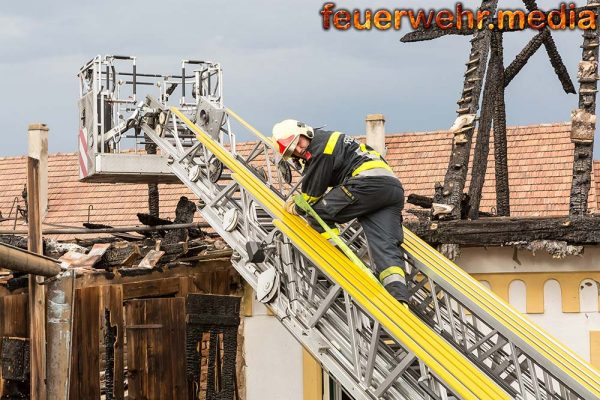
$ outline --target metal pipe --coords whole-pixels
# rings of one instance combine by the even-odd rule
[[[21,272],[48,277],[53,277],[60,273],[61,269],[57,261],[50,258],[17,248],[6,244],[0,243],[0,265],[11,270]]]
[[[185,91],[186,80],[186,76],[185,71],[186,73],[185,64],[186,60],[183,60],[182,63],[181,68],[182,72],[181,73],[181,79],[182,97],[181,102],[184,103],[185,103],[186,90]]]
[[[47,322],[46,326],[47,350],[46,366],[47,372],[47,386],[48,398],[59,400],[68,400],[69,396],[71,357],[72,329],[73,305],[75,286],[75,272],[71,270],[62,273],[54,279],[47,281],[47,300],[46,307]]]
[[[134,60],[132,72],[133,80],[132,79],[133,90],[134,99],[137,92],[137,71],[136,67],[135,60]]]
[[[46,229],[43,231],[44,235],[76,234],[87,234],[110,233],[142,232],[148,232],[160,230],[185,229],[186,228],[207,228],[211,226],[207,223],[187,223],[183,224],[175,224],[151,226],[141,226],[119,227],[94,229],[80,228],[66,228]],[[0,234],[27,234],[28,230],[0,230]]]

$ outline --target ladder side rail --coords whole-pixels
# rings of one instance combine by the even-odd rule
[[[159,144],[162,149],[167,151],[167,152],[171,151],[176,153],[176,149],[169,149],[170,143],[161,139],[162,138],[158,137],[151,127],[146,124],[141,126],[150,137],[154,133],[153,140]],[[188,179],[186,166],[181,165],[181,163],[173,163],[172,166],[178,177],[190,187],[195,186],[199,186],[196,184],[191,184]],[[231,246],[240,254],[245,254],[244,249],[238,242],[238,246]],[[240,237],[231,237],[231,235],[227,235],[223,234],[224,238],[229,241],[228,239],[233,240],[240,240]],[[202,198],[202,194],[206,195],[206,193],[196,193],[200,197]],[[222,222],[217,219],[215,223]],[[253,277],[256,273],[252,273]],[[194,192],[198,192],[195,189]],[[203,213],[205,211],[203,208]]]
[[[444,332],[448,327],[451,332],[447,335],[456,347],[464,352],[468,334],[473,337],[473,333],[465,332],[465,329],[477,331],[477,326],[471,327],[467,324],[463,323],[464,319],[460,314],[466,312],[480,320],[479,327],[483,327],[483,322],[497,330],[502,337],[497,340],[504,340],[514,344],[519,351],[535,366],[527,378],[539,384],[534,386],[528,385],[532,395],[537,395],[538,385],[543,385],[550,395],[554,389],[554,384],[550,386],[544,383],[549,380],[560,386],[561,390],[571,391],[575,390],[579,393],[588,393],[584,398],[597,398],[568,374],[563,373],[562,369],[548,359],[512,330],[500,323],[496,319],[485,312],[462,292],[456,288],[449,282],[439,276],[433,274],[432,270],[424,263],[420,263],[418,271],[433,281],[441,290],[442,296],[462,310],[459,312],[453,309],[449,310],[449,304],[436,301],[435,308],[446,308],[445,317],[448,323],[443,323],[440,319],[437,328]],[[510,357],[510,345],[503,348],[499,348],[497,353],[491,354],[489,358],[500,356],[503,360]],[[499,377],[493,373],[493,364],[489,359],[487,367],[482,361],[478,361],[480,365],[486,369],[492,377],[500,381]],[[256,133],[258,138],[262,138],[261,134],[234,113],[240,122],[245,123],[247,128]],[[543,372],[544,376],[539,379],[535,377],[535,369]],[[517,365],[512,365],[513,374],[519,369]],[[598,375],[590,375],[590,379],[594,379]],[[442,314],[440,309],[437,309],[438,316]],[[512,386],[508,383],[504,382],[505,387]],[[458,336],[459,332],[463,334],[463,339]],[[470,358],[478,360],[480,359],[471,355]],[[457,331],[457,323],[461,326]],[[561,388],[565,385],[570,389]]]
[[[465,296],[469,295],[480,302],[481,306],[487,307],[507,322],[506,330],[510,327],[514,329],[521,328],[532,329],[524,333],[531,337],[537,336],[544,339],[544,340],[537,344],[545,351],[559,359],[561,358],[559,351],[565,352],[564,355],[573,358],[570,360],[565,360],[565,368],[573,368],[578,369],[582,369],[576,372],[584,374],[589,379],[596,383],[600,382],[600,373],[592,368],[589,364],[585,362],[578,364],[581,360],[573,351],[563,347],[556,339],[517,312],[504,302],[499,300],[492,292],[483,289],[480,284],[467,274],[459,270],[461,276],[456,276],[448,275],[448,279],[441,278],[440,282],[455,287],[461,287],[464,283],[463,278],[476,284],[473,285],[468,282],[464,286],[465,290],[463,294]],[[424,264],[426,269],[435,268],[436,274],[447,274],[453,269],[459,268],[452,265],[450,261],[433,252],[433,257],[418,251],[413,254],[421,257],[425,261],[431,260],[434,262],[430,265]],[[404,230],[408,232],[410,241],[413,242],[421,241],[411,231]],[[447,270],[443,264],[448,266]]]
[[[434,271],[424,262],[427,258],[416,260],[414,256],[415,249],[404,245],[405,250],[410,254],[407,258],[409,270],[414,269],[413,273],[408,272],[412,279],[407,283],[414,288],[418,286],[421,296],[413,289],[412,298],[424,308],[426,299],[434,304],[430,304],[438,318],[433,319],[425,314],[422,308],[418,314],[421,319],[439,332],[460,351],[468,357],[506,390],[519,394],[523,388],[527,388],[525,395],[536,396],[537,391],[542,390],[549,396],[557,390],[568,394],[573,399],[596,399],[597,397],[558,365],[551,361],[523,339],[519,333],[501,323],[497,319],[486,312],[475,302],[464,293]],[[514,378],[519,369],[511,355],[511,346],[499,347],[483,359],[474,353],[494,347],[493,339],[506,341],[519,350],[521,356],[530,361],[535,366],[524,373],[520,371],[519,376],[524,382]],[[488,338],[488,343],[481,343],[470,352],[465,351],[466,339],[457,333],[464,333],[475,339],[478,331],[485,325],[498,331],[497,337]],[[418,276],[422,276],[438,289],[439,294],[446,301],[438,301],[437,297],[431,295],[431,289],[415,280]],[[504,376],[499,375],[493,361],[494,357],[509,361],[510,365],[503,370]],[[463,324],[459,309],[477,319],[479,324]],[[362,249],[354,247],[355,253],[360,254]],[[345,225],[345,229],[352,225],[352,221]],[[366,253],[366,239],[362,251]],[[361,243],[357,239],[352,237],[354,243]],[[468,328],[468,332],[462,332],[461,328]],[[449,305],[454,304],[455,309]]]
[[[227,158],[228,158],[223,151],[219,150],[218,149],[218,145],[213,143],[212,145],[215,146],[213,151],[217,151],[222,154],[224,158],[223,157],[224,163]],[[281,207],[281,203],[279,202],[275,202],[277,203],[272,203],[271,206],[275,206],[277,208]],[[246,186],[248,185],[252,186],[254,184],[249,181],[244,184],[244,187],[248,187]],[[198,133],[200,135],[202,132],[196,127],[192,126]],[[232,167],[236,161],[232,160],[231,160],[227,162],[229,162]],[[312,235],[316,235],[312,229],[310,231]],[[319,237],[321,241],[325,241],[321,237],[317,235],[318,239]],[[345,258],[345,262],[350,264],[353,265],[346,259]],[[502,397],[503,396],[498,393],[496,396]],[[292,218],[291,221],[296,221],[296,219]],[[380,286],[378,286],[380,291],[382,290]],[[291,231],[287,233],[289,234],[288,235],[292,233]],[[353,266],[354,270],[357,267]],[[203,141],[207,140],[208,139],[203,139]],[[397,308],[397,304],[394,302],[394,305],[395,303]],[[278,212],[281,213],[280,209]],[[249,174],[246,175],[250,176]],[[209,144],[206,142],[205,142],[205,143]],[[385,291],[382,292],[385,293]]]
[[[528,359],[540,370],[549,375],[550,381],[555,383],[549,387],[545,382],[547,377],[537,380],[539,386],[550,393],[558,385],[567,392],[573,392],[573,398],[596,399],[596,395],[592,393],[578,381],[558,365],[552,362],[529,343],[525,341],[518,330],[518,326],[507,326],[501,323],[494,317],[489,314],[478,304],[474,300],[458,289],[451,283],[432,270],[426,262],[428,258],[422,253],[417,251],[413,248],[408,248],[413,266],[435,284],[437,289],[442,292],[444,296],[451,299],[462,307],[482,324],[498,331],[499,336],[515,346],[521,352],[522,356]],[[454,336],[450,334],[455,340],[451,340],[458,349],[459,344]],[[447,316],[451,311],[445,308],[444,312]],[[513,365],[513,370],[518,370],[517,366]],[[483,368],[489,372],[490,368]],[[531,395],[536,391],[532,389]],[[472,329],[477,329],[474,324]],[[450,313],[455,314],[454,309]],[[546,346],[545,342],[540,345]],[[505,353],[504,357],[510,356]],[[419,259],[414,257],[418,255]]]
[[[241,259],[234,263],[239,266],[245,266],[236,268],[251,285],[256,291],[257,285],[256,266],[248,266],[243,257],[245,253],[245,248],[240,244],[247,240],[243,232],[236,235],[235,232],[228,232],[223,229],[223,217],[216,211],[206,206],[201,210],[204,217],[231,246],[237,254],[242,255]],[[187,170],[180,165],[173,165],[173,170],[179,178],[191,188],[195,194],[208,204],[213,191],[206,187],[202,188],[200,180],[192,184],[189,180],[187,174]],[[336,373],[336,375],[355,396],[358,389],[358,383],[349,376],[342,377],[342,372],[339,367],[341,360],[330,357],[324,357],[328,370]],[[170,143],[161,138],[156,133],[152,128],[147,125],[142,125],[142,129],[165,151],[170,152],[173,156],[177,148],[169,148]],[[303,325],[296,321],[284,324],[297,338],[302,339],[307,333]],[[290,317],[286,306],[278,306],[275,303],[270,305],[280,320],[285,321],[293,321]],[[315,336],[314,330],[313,335],[314,344],[310,344],[311,350],[317,353],[322,347],[322,337],[319,335]],[[366,399],[372,399],[372,395],[367,395]],[[287,303],[285,300],[281,303]]]

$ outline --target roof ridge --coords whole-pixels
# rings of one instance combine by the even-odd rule
[[[569,126],[572,123],[569,121],[560,121],[562,122],[544,123],[540,124],[518,125],[511,125],[506,127],[507,130],[513,130],[520,129],[533,128],[540,127],[538,128]],[[444,130],[422,131],[413,132],[405,131],[407,132],[386,133],[386,137],[406,135],[429,135],[440,134],[442,133],[447,134],[451,133],[449,129]],[[532,134],[535,132],[530,132],[528,134]],[[365,136],[364,134],[357,136]]]

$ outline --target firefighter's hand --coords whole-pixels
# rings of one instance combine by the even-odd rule
[[[298,211],[297,210],[295,202],[293,197],[291,197],[286,201],[285,205],[285,209],[288,213],[299,216],[300,215]]]

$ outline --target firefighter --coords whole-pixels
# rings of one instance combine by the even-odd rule
[[[332,227],[337,223],[345,223],[357,217],[366,236],[370,255],[375,267],[376,276],[390,294],[401,303],[407,305],[409,298],[405,277],[405,265],[400,245],[403,241],[402,220],[401,212],[404,204],[404,192],[400,181],[380,154],[368,146],[357,141],[353,138],[338,132],[315,129],[299,121],[288,119],[273,125],[273,140],[279,153],[284,160],[292,159],[302,166],[302,195],[327,224]],[[286,211],[298,216],[301,212],[290,197],[286,204]],[[327,235],[316,221],[309,217],[310,224],[325,236]]]

